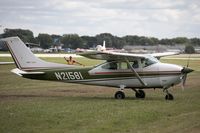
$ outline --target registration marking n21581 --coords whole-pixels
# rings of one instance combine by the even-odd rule
[[[83,78],[82,74],[80,73],[82,72],[56,72],[54,73],[58,81],[59,80],[82,80]]]

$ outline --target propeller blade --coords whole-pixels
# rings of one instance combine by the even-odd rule
[[[182,87],[181,85],[182,89],[183,90],[184,90],[186,82],[187,76],[187,74],[193,71],[193,70],[187,67],[183,67],[183,69],[181,71],[183,75],[182,80]]]
[[[181,87],[183,92],[185,89],[185,87],[182,82]]]
[[[195,71],[189,68],[188,67],[189,67],[189,63],[191,54],[190,54],[188,59],[187,62],[187,67],[182,67],[184,68],[181,70],[182,74],[183,74],[181,87],[183,91],[185,90],[185,86],[187,77],[187,74],[193,71]]]
[[[183,78],[183,86],[185,86],[186,81],[187,77],[187,74],[185,74]]]
[[[189,65],[191,55],[190,53],[187,63],[187,67],[188,69]]]
[[[184,74],[182,79],[182,83],[181,86],[183,92],[185,90],[185,86],[187,75],[188,74]]]

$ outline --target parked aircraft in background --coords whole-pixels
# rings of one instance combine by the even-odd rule
[[[162,89],[166,93],[165,100],[174,100],[173,95],[168,92],[169,88],[182,82],[183,86],[184,86],[186,80],[187,74],[193,71],[192,69],[172,64],[162,63],[156,59],[168,54],[152,54],[154,55],[142,54],[118,53],[116,52],[103,50],[97,51],[92,51],[79,54],[88,58],[106,60],[105,62],[96,66],[92,67],[83,67],[72,65],[68,65],[62,64],[43,61],[35,56],[18,37],[10,37],[4,39],[16,64],[17,68],[11,71],[16,74],[25,78],[41,80],[58,81],[60,82],[73,83],[114,87],[118,89],[114,96],[117,99],[124,99],[125,97],[124,89],[131,89],[135,91],[136,98],[145,98],[145,92],[142,90],[153,88],[153,89],[158,88]]]

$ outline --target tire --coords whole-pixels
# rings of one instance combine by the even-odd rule
[[[120,91],[117,91],[115,94],[115,99],[124,99],[125,97],[125,96],[124,92]]]
[[[145,92],[142,90],[138,90],[135,94],[136,98],[145,98]]]
[[[165,97],[166,100],[173,100],[174,99],[173,95],[169,93],[169,95],[168,93]]]

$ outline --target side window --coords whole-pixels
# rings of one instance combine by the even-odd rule
[[[122,70],[129,69],[128,66],[129,65],[125,62],[119,62],[113,61],[115,62],[108,62],[101,66],[103,67],[100,68],[107,69],[116,70],[120,70],[121,69]]]
[[[119,62],[119,69],[124,69],[122,70],[128,69],[128,64],[125,62]]]
[[[132,63],[132,67],[135,68],[139,68],[139,65],[138,60],[134,60]]]
[[[118,67],[117,62],[109,62],[102,66],[103,69],[109,69],[116,70]]]

